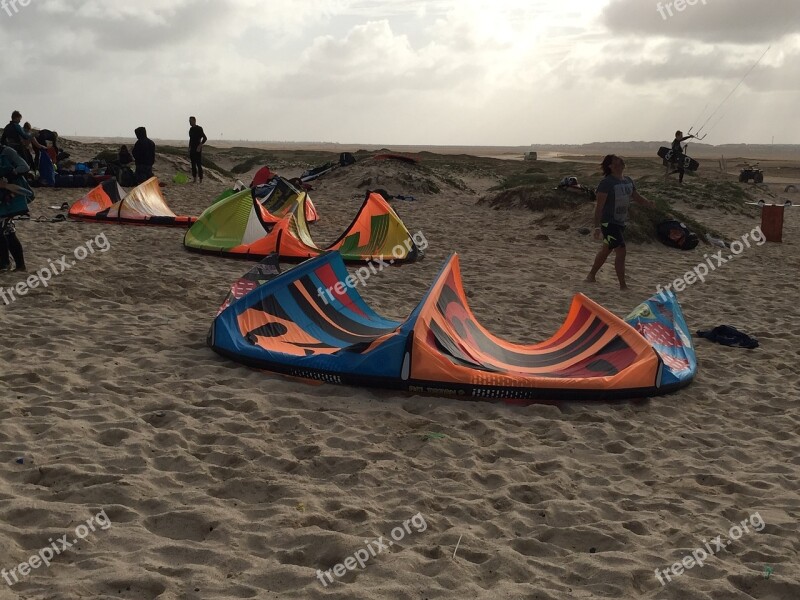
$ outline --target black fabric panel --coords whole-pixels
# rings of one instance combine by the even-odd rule
[[[397,328],[372,327],[352,320],[337,309],[330,303],[325,303],[318,295],[318,291],[313,282],[310,276],[304,276],[297,281],[310,296],[316,300],[315,304],[321,311],[329,321],[334,323],[351,333],[367,337],[375,337],[384,335],[395,330]],[[296,290],[292,287],[291,290],[293,297],[302,299],[302,295],[298,291],[295,297]]]
[[[465,355],[458,346],[458,345],[434,320],[430,325],[438,349],[450,359],[455,364],[483,371],[492,372],[501,372],[500,370],[488,365],[480,363]]]
[[[290,285],[288,290],[293,299],[303,314],[329,336],[341,342],[341,346],[348,346],[368,340],[372,340],[377,337],[374,333],[370,335],[355,333],[348,327],[359,328],[360,326],[349,319],[339,312],[333,309],[334,319],[328,320],[315,311],[313,307],[302,294],[294,285]],[[334,324],[338,325],[341,329],[334,327]],[[386,333],[382,329],[381,334]]]

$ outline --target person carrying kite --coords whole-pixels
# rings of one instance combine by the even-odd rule
[[[696,137],[692,135],[683,136],[682,131],[678,130],[675,134],[675,138],[672,143],[672,156],[667,166],[667,171],[665,175],[665,180],[670,174],[679,173],[679,184],[682,185],[685,172],[683,161],[685,154],[685,148],[681,146],[682,142]],[[676,169],[671,171],[670,172],[671,165],[675,165]]]

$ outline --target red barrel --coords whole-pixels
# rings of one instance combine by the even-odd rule
[[[768,206],[766,205],[762,207],[762,214],[761,229],[766,241],[782,243],[782,234],[784,215],[784,206],[780,205],[774,205]]]

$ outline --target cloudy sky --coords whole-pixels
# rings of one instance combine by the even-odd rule
[[[135,0],[0,0],[0,34],[5,54],[0,81],[0,117],[18,108],[35,126],[56,129],[63,135],[129,136],[137,125],[146,125],[153,138],[185,138],[189,114],[196,114],[210,138],[355,143],[462,145],[515,145],[669,139],[675,129],[706,124],[707,143],[788,143],[800,143],[800,0],[692,0],[694,5],[646,0]],[[734,88],[762,55],[763,59],[738,88]]]

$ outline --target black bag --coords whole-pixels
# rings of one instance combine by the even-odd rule
[[[759,342],[755,339],[731,326],[725,325],[721,325],[705,331],[697,331],[698,336],[723,345],[733,347],[740,347],[748,349],[759,348]]]
[[[128,167],[122,167],[119,172],[117,179],[119,183],[122,187],[134,187],[138,185],[137,179],[133,170]]]
[[[351,165],[355,163],[356,161],[355,157],[350,152],[344,152],[340,154],[339,164],[343,167]]]

